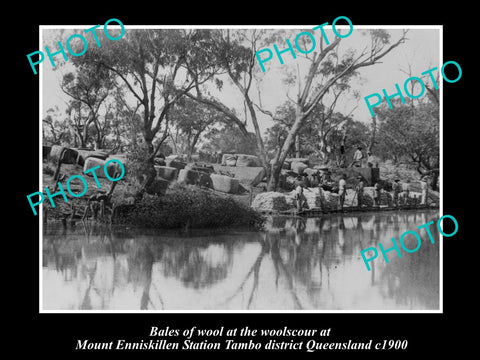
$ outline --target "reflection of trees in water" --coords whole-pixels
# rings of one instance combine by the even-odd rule
[[[190,243],[190,239],[180,239],[175,243],[165,245],[164,253],[160,260],[163,270],[164,276],[172,276],[180,280],[185,286],[199,289],[211,286],[226,278],[230,271],[234,256],[233,243],[226,238],[224,242],[219,243],[205,242],[198,242]]]
[[[140,303],[140,310],[147,310],[149,303],[153,305],[150,296],[150,290],[152,282],[152,271],[154,260],[154,255],[147,241],[134,241],[130,248],[127,256],[128,270],[128,274],[127,281],[135,284],[143,288]]]
[[[50,263],[53,263],[56,271],[62,273],[66,281],[74,279],[77,277],[77,264],[82,255],[81,252],[81,247],[79,244],[71,243],[66,244],[60,239],[53,237],[48,237],[43,243],[43,252],[42,267],[48,267]]]
[[[430,220],[431,215],[402,212],[393,212],[386,214],[370,214],[330,216],[321,218],[281,218],[272,220],[272,231],[257,233],[258,239],[249,233],[238,237],[238,242],[235,234],[211,237],[170,237],[127,233],[133,237],[126,236],[121,230],[113,233],[108,228],[78,227],[75,234],[63,235],[61,229],[44,236],[43,251],[44,265],[65,274],[65,280],[83,281],[82,293],[79,297],[81,309],[89,309],[100,306],[107,308],[114,291],[126,282],[142,290],[138,300],[140,309],[164,308],[161,292],[166,291],[155,281],[153,264],[157,262],[162,275],[176,278],[186,287],[196,289],[207,289],[218,283],[228,280],[233,266],[240,266],[243,276],[229,293],[220,302],[219,307],[228,307],[231,302],[244,298],[243,308],[255,308],[255,303],[261,295],[262,281],[271,281],[280,296],[291,302],[294,309],[321,308],[327,295],[334,297],[336,291],[331,289],[330,275],[336,266],[349,266],[347,262],[358,260],[360,250],[389,239],[393,232],[396,238],[409,227],[413,228]],[[376,266],[376,262],[381,262],[381,256],[371,264],[372,285],[380,287],[383,295],[415,308],[420,307],[412,302],[418,301],[430,308],[438,308],[438,252],[438,243],[430,244],[427,236],[422,233],[422,239],[426,239],[418,253],[406,254],[384,266]],[[259,252],[245,266],[234,261],[247,242],[258,240]],[[103,273],[113,263],[112,278]]]
[[[379,279],[379,284],[383,293],[390,298],[393,298],[399,304],[405,305],[413,309],[418,309],[419,305],[417,301],[428,309],[439,309],[439,254],[438,231],[432,231],[435,240],[435,244],[431,244],[427,235],[422,232],[419,233],[422,239],[422,243],[419,249],[414,253],[407,253],[401,249],[402,253],[402,257],[398,258],[396,253],[388,253],[390,262],[385,265]],[[406,246],[411,249],[415,248],[416,244],[416,239],[407,244],[407,239],[414,236],[410,235],[405,238]],[[399,242],[399,237],[395,237],[398,244]]]
[[[258,291],[260,271],[262,263],[268,254],[273,263],[275,271],[275,283],[278,288],[278,281],[283,278],[285,280],[287,289],[292,298],[295,309],[301,309],[303,308],[298,297],[294,283],[293,277],[290,271],[285,265],[280,254],[279,240],[267,231],[263,240],[259,240],[261,247],[260,251],[255,260],[243,279],[239,284],[235,291],[219,304],[222,307],[229,304],[233,300],[242,294],[250,280],[252,279],[247,301],[246,308],[250,309],[254,299]]]

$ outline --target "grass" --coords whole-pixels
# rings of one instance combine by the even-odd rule
[[[184,229],[189,228],[230,227],[247,227],[262,228],[265,218],[249,207],[229,197],[220,196],[210,191],[191,186],[179,184],[172,184],[166,194],[160,197],[145,196],[143,200],[136,204],[118,205],[113,222],[149,228],[163,228],[167,229],[178,228]]]

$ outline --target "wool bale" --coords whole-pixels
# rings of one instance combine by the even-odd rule
[[[336,193],[331,192],[327,191],[323,191],[324,199],[325,210],[337,210],[339,207],[339,195]]]
[[[310,162],[308,158],[288,158],[284,160],[286,161],[284,162],[292,163],[297,162],[301,162],[305,164],[306,165],[310,165]]]
[[[252,208],[259,211],[282,211],[290,209],[286,201],[286,197],[284,194],[276,192],[266,192],[257,194],[252,202]]]
[[[108,159],[106,158],[110,155],[109,154],[101,151],[98,151],[94,150],[96,151],[92,151],[86,156],[88,157],[92,157],[97,158],[103,160]]]
[[[166,167],[173,167],[179,170],[184,169],[186,165],[186,163],[179,161],[175,159],[168,159],[167,157],[166,162]]]
[[[121,175],[122,174],[122,170],[120,166],[117,162],[116,162],[113,161],[108,163],[106,171],[110,177],[115,179]],[[124,163],[122,161],[122,165],[124,165],[124,169],[126,173],[126,171]],[[104,162],[106,163],[111,159],[108,159]],[[118,171],[118,175],[116,177],[115,175]],[[123,177],[125,175],[124,173]]]
[[[179,171],[177,181],[183,183],[211,188],[212,188],[212,181],[209,174],[202,172],[193,170],[183,169]]]
[[[237,154],[236,166],[242,167],[261,167],[261,163],[260,159],[256,156],[255,155]]]
[[[364,203],[368,206],[373,206],[374,202],[375,192],[374,187],[365,187],[364,190]],[[388,192],[380,190],[380,195],[379,204],[382,205],[391,205],[392,203],[392,195]]]
[[[211,174],[210,177],[212,181],[212,186],[215,190],[227,193],[231,193],[234,194],[238,192],[239,184],[239,180],[227,176],[215,174]]]
[[[295,173],[299,175],[302,175],[304,171],[308,166],[305,163],[301,162],[292,162],[291,165],[291,170]]]
[[[50,160],[57,162],[64,148],[65,152],[63,156],[63,160],[62,163],[67,164],[75,164],[77,159],[78,153],[76,150],[58,145],[54,145],[51,147],[50,154]]]
[[[157,176],[166,180],[171,181],[175,180],[177,177],[179,169],[175,168],[176,167],[160,166],[154,165],[155,171],[156,169]]]
[[[214,172],[214,168],[211,164],[195,163],[193,164],[187,164],[185,167],[186,170],[198,171],[210,174]]]
[[[316,208],[323,209],[323,204],[324,200],[323,191],[317,187],[315,188],[304,188],[303,195],[305,196],[307,203],[309,209]],[[288,206],[295,206],[296,191],[295,189],[290,192],[286,194],[287,202]]]
[[[186,169],[182,169],[179,171],[177,181],[181,183],[190,184],[196,185],[198,177],[198,173],[197,171],[193,171],[185,168]]]
[[[145,188],[145,190],[147,194],[154,195],[164,195],[166,192],[170,183],[168,180],[160,178],[155,178],[150,185]]]
[[[199,180],[198,185],[204,187],[213,188],[213,183],[210,174],[205,173],[203,172],[199,172]]]
[[[84,149],[77,149],[77,153],[78,153],[76,160],[76,164],[82,166],[84,166],[86,158],[93,152],[92,150]]]
[[[228,173],[232,175],[240,182],[247,185],[252,186],[257,186],[264,178],[266,173],[264,167],[231,167],[227,166],[215,165],[214,168],[216,172]]]
[[[88,176],[93,176],[93,172],[95,172],[96,176],[100,178],[106,178],[104,171],[105,160],[104,162],[104,160],[93,157],[88,157],[85,161],[83,168],[84,172],[94,167],[99,166],[99,168],[98,168],[93,171],[87,173]],[[110,176],[110,171],[109,174]]]

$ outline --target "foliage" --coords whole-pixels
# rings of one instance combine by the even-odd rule
[[[189,98],[181,98],[170,112],[169,117],[172,125],[176,128],[177,132],[175,138],[172,140],[178,153],[187,154],[188,158],[193,154],[202,134],[212,126],[223,121],[225,117],[215,109],[206,105],[193,100]]]
[[[385,105],[375,108],[375,113],[379,120],[378,139],[378,143],[377,148],[384,158],[404,161],[415,165],[417,169],[420,173],[439,168],[439,107],[437,103],[433,102],[421,102],[414,106],[409,101],[405,104],[398,102],[394,103],[392,110]]]
[[[151,228],[201,228],[235,226],[244,226],[260,228],[263,224],[265,218],[247,206],[239,203],[230,197],[223,197],[196,187],[179,184],[175,184],[170,188],[165,196],[159,198],[155,197],[145,197],[139,202],[134,205],[127,205],[119,206],[115,220],[117,222]]]
[[[77,71],[64,74],[61,85],[63,92],[72,98],[69,100],[67,112],[70,117],[70,122],[80,146],[85,148],[92,136],[97,148],[103,148],[105,139],[110,130],[110,121],[112,118],[110,111],[112,104],[108,104],[107,99],[112,93],[115,87],[114,78],[110,72],[97,64],[87,63],[77,64]],[[102,105],[105,107],[102,117],[100,111]]]
[[[338,152],[345,133],[346,135],[345,145],[347,158],[355,150],[355,146],[360,145],[366,148],[370,131],[366,125],[338,112],[332,112],[327,118],[324,114],[328,111],[322,103],[318,103],[306,120],[304,125],[298,133],[300,141],[301,156],[318,155],[321,149],[322,140],[324,148],[329,147],[333,153]],[[288,130],[295,120],[295,107],[289,102],[278,107],[274,119],[274,125],[267,130],[265,143],[267,151],[270,157],[273,158],[287,136]],[[291,156],[295,156],[294,155],[293,143],[291,150]]]
[[[238,127],[232,124],[226,124],[222,127],[212,129],[209,133],[205,135],[206,143],[202,146],[201,150],[208,153],[219,152],[233,152],[245,154],[256,155],[258,152],[254,133],[247,133],[246,137]]]
[[[43,119],[42,133],[43,139],[43,143],[53,145],[66,144],[70,145],[72,142],[72,136],[69,125],[68,120],[64,114],[62,114],[57,106],[54,107],[47,110],[46,115]]]

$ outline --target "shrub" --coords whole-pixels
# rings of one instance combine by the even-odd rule
[[[174,184],[163,197],[154,197],[146,196],[139,202],[132,205],[119,205],[116,212],[113,222],[151,228],[201,228],[235,226],[244,226],[261,228],[265,220],[264,217],[246,205],[236,202],[232,197],[223,197],[206,190],[183,184]]]

